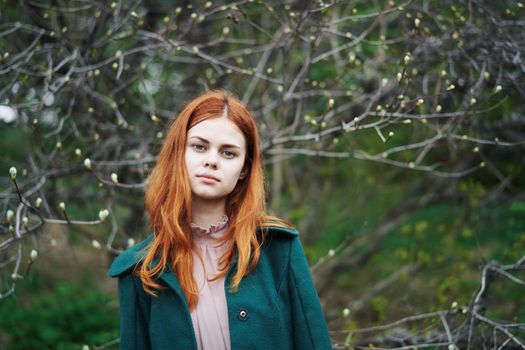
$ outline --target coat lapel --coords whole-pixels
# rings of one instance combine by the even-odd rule
[[[183,303],[187,304],[187,302],[175,272],[171,270],[171,266],[167,265],[163,273],[158,277],[162,280],[176,293]],[[237,263],[238,257],[238,253],[234,251],[234,259],[227,272],[225,278],[224,285],[226,289],[227,286],[227,282],[229,279],[229,277]],[[158,262],[156,259],[151,266],[155,266]],[[228,293],[225,294],[228,295]]]
[[[171,272],[171,267],[167,266],[165,270],[160,276],[160,277],[180,298],[185,304],[187,302],[186,301],[185,297],[178,280],[175,275],[175,274],[172,270]]]

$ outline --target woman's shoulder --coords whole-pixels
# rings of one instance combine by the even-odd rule
[[[278,226],[271,224],[266,224],[257,227],[257,231],[258,231],[264,234],[269,234],[282,237],[289,238],[298,237],[299,233],[296,228],[290,227]]]
[[[299,233],[297,229],[289,227],[271,226],[266,226],[264,227],[257,227],[258,235],[262,242],[262,253],[268,257],[272,261],[277,261],[279,262],[288,261],[290,254],[292,245],[299,240]]]
[[[299,233],[295,227],[289,221],[282,218],[270,215],[264,215],[260,219],[258,227],[257,225],[257,230],[265,235],[269,235],[274,236],[286,238],[292,238],[297,237]]]
[[[263,246],[264,250],[269,252],[277,250],[278,251],[284,250],[284,251],[288,250],[287,248],[293,241],[298,240],[299,234],[298,230],[291,226],[275,225],[262,225],[257,227],[257,236],[260,241],[263,242]]]
[[[115,258],[110,267],[108,273],[112,277],[116,277],[124,273],[141,261],[145,255],[147,248],[149,244],[153,239],[153,234],[149,234],[145,239],[141,241],[129,248],[125,250],[119,255]]]

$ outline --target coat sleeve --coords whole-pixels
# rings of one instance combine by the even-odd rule
[[[143,291],[139,278],[128,272],[119,276],[118,280],[118,284],[120,308],[120,350],[146,350],[150,349],[149,328],[149,324],[150,296]]]
[[[321,350],[332,349],[331,341],[329,335],[328,329],[318,295],[314,285],[310,271],[304,252],[303,247],[298,237],[296,237],[291,241],[289,271],[289,287],[291,303],[293,340],[293,348],[304,350]]]

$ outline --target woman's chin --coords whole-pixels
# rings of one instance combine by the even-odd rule
[[[224,200],[226,197],[226,195],[219,194],[215,193],[212,193],[205,191],[201,192],[192,193],[192,198],[195,202],[195,200],[215,202]]]

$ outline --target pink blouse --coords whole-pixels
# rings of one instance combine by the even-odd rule
[[[198,347],[199,350],[230,350],[230,341],[228,312],[224,285],[225,277],[219,279],[214,281],[207,281],[206,276],[211,278],[219,273],[219,259],[228,247],[229,241],[219,246],[220,242],[216,242],[215,239],[222,236],[225,232],[227,227],[228,217],[225,214],[217,224],[204,228],[200,227],[193,223],[191,225],[193,239],[196,244],[196,248],[200,250],[203,260],[204,266],[195,251],[193,257],[193,276],[199,288],[199,299],[197,307],[190,313],[194,328]]]

